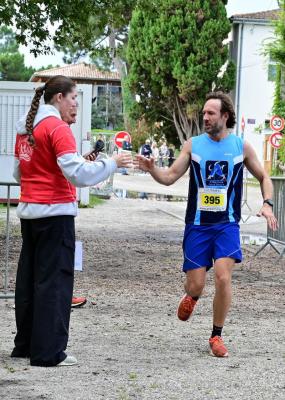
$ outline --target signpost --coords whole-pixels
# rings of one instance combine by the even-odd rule
[[[123,143],[125,136],[128,136],[129,138],[130,143],[131,141],[131,136],[128,132],[124,131],[120,131],[115,134],[115,144],[118,148],[122,148]]]
[[[276,116],[271,117],[270,122],[270,128],[274,131],[280,132],[281,131],[284,129],[284,119],[281,117],[274,115]]]
[[[243,138],[245,129],[245,121],[244,116],[242,116],[241,125],[242,138]]]
[[[280,148],[282,144],[283,134],[279,132],[275,132],[270,136],[269,140],[271,145],[275,148]]]

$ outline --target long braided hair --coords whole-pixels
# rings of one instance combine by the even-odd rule
[[[41,98],[44,93],[44,100],[45,104],[52,104],[52,100],[54,95],[61,93],[64,97],[73,90],[76,84],[71,79],[61,75],[56,76],[51,78],[46,82],[44,86],[39,87],[35,89],[35,94],[32,101],[26,120],[26,131],[29,136],[28,138],[28,142],[33,148],[35,145],[35,139],[33,135],[33,123],[38,110]]]

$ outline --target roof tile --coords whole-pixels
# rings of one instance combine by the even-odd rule
[[[74,79],[97,80],[115,80],[120,81],[120,77],[118,72],[114,72],[102,71],[98,70],[95,65],[91,64],[83,63],[77,64],[72,64],[40,71],[34,73],[31,79],[38,77],[51,77],[57,75],[63,75]]]
[[[272,10],[257,12],[253,13],[241,14],[236,14],[231,17],[232,20],[238,19],[242,19],[247,20],[247,19],[252,20],[250,19],[263,20],[269,20],[267,21],[273,20],[277,20],[280,12],[282,10],[278,9],[274,9],[276,10]]]

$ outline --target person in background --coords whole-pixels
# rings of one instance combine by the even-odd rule
[[[127,134],[126,136],[125,134],[124,139],[122,143],[122,150],[129,151],[131,152],[132,150],[132,145],[130,141],[130,138]],[[129,175],[129,174],[126,168],[125,168],[121,169],[122,176],[123,175]]]
[[[62,120],[68,124],[69,126],[75,123],[76,123],[76,121],[78,105],[76,103],[76,106],[70,108],[70,110],[66,110],[66,111],[62,113]],[[86,304],[87,302],[87,298],[83,296],[77,297],[73,296],[72,298],[71,307],[73,308],[77,308],[82,306]],[[96,150],[95,150],[88,153],[82,156],[87,160],[92,161],[95,161],[96,157]],[[95,148],[96,149],[96,145]]]
[[[146,139],[144,144],[141,149],[141,155],[147,158],[151,158],[150,157],[152,154],[152,150],[150,144],[150,140],[148,139]]]
[[[166,161],[167,163],[169,153],[166,141],[165,140],[159,148],[159,167],[163,168],[164,167],[166,166]]]
[[[169,145],[168,152],[168,167],[171,167],[175,160],[175,149],[174,145],[170,144],[172,145]]]
[[[115,155],[111,158],[92,162],[86,160],[77,152],[75,139],[69,126],[61,119],[69,110],[77,106],[77,94],[75,82],[63,76],[54,76],[43,85],[37,88],[28,114],[17,123],[17,134],[15,146],[15,157],[14,178],[20,183],[21,193],[17,210],[17,214],[21,221],[22,246],[17,271],[15,295],[15,311],[17,331],[14,341],[15,345],[10,357],[30,358],[30,364],[34,366],[69,366],[77,363],[76,358],[65,353],[67,345],[72,295],[73,291],[75,236],[74,218],[77,214],[76,187],[84,187],[94,185],[104,180],[119,167],[128,167],[131,162],[131,157],[125,154]],[[43,95],[45,104],[39,105]]]
[[[152,150],[152,157],[154,158],[155,164],[156,165],[158,165],[159,161],[159,150],[157,144],[157,143],[155,140],[152,144],[151,148]]]
[[[132,145],[130,141],[130,138],[127,134],[126,136],[125,134],[124,139],[122,143],[122,149],[128,151],[132,151]]]

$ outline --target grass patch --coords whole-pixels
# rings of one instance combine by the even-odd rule
[[[90,199],[89,202],[90,207],[92,207],[103,204],[105,201],[105,200],[97,196],[91,194],[89,198]]]
[[[89,199],[89,204],[87,205],[79,205],[79,208],[94,208],[94,207],[102,204],[106,201],[105,200],[95,195],[90,194]]]
[[[132,380],[136,380],[138,377],[136,373],[134,372],[130,372],[129,375],[129,379]]]
[[[12,367],[6,363],[5,362],[3,366],[8,372],[13,373],[17,371]]]
[[[100,134],[107,136],[113,136],[119,131],[117,130],[111,130],[101,129],[97,129],[93,128],[91,131],[92,135],[95,135],[96,136]]]

